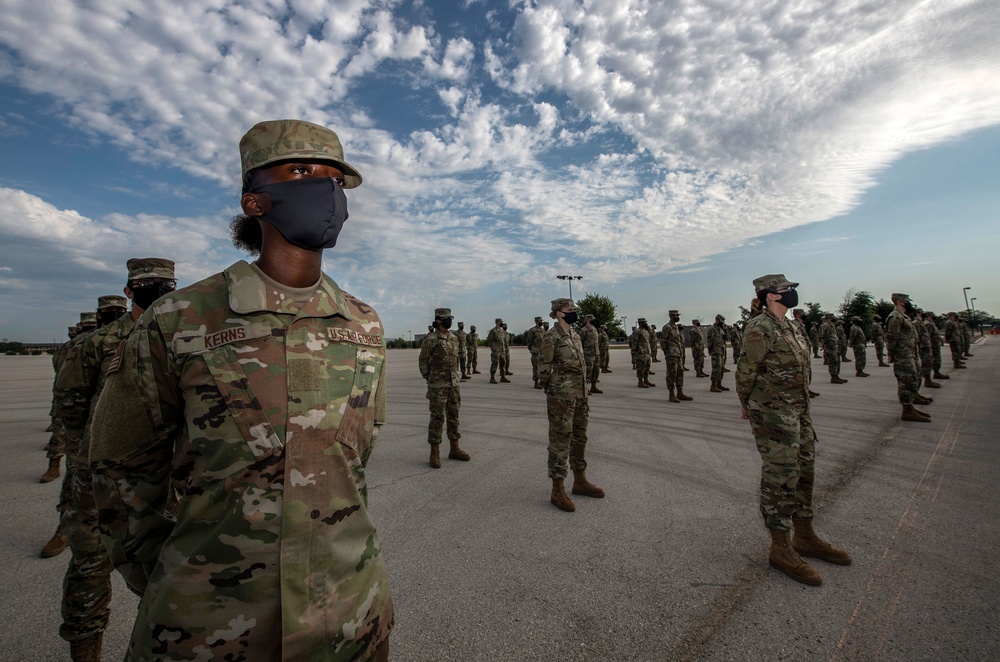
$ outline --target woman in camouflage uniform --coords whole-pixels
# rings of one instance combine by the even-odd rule
[[[820,585],[821,577],[800,555],[847,566],[852,560],[847,552],[833,547],[817,536],[812,527],[815,435],[810,416],[809,381],[810,369],[809,342],[785,316],[788,310],[797,304],[797,283],[790,282],[781,274],[760,277],[753,282],[757,296],[751,307],[755,314],[746,326],[743,351],[737,372],[737,391],[742,407],[743,418],[749,419],[762,461],[760,507],[772,539],[769,557],[770,565],[803,584]],[[794,527],[794,538],[789,534]]]

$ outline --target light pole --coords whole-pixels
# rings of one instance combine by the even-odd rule
[[[971,314],[968,296],[967,291],[971,289],[971,285],[970,287],[963,287],[963,295],[965,299],[967,311],[967,315],[971,318]]]
[[[562,275],[557,275],[556,278],[562,280],[569,280],[569,298],[571,299],[573,298],[572,291],[572,280],[582,280],[582,276]]]
[[[971,311],[973,318],[970,322],[975,324],[975,328],[981,329],[978,324],[977,319],[978,319],[978,315],[975,309],[975,303],[976,297],[972,297],[970,300],[971,304]],[[982,331],[981,334],[982,337]]]

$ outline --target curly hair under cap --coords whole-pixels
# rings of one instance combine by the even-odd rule
[[[252,255],[260,255],[263,239],[259,221],[242,213],[232,217],[229,225],[231,241],[236,248]],[[243,178],[241,196],[257,187],[257,180],[259,169],[254,169],[247,172]]]

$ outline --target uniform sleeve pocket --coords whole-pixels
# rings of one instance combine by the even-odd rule
[[[357,349],[354,380],[336,437],[338,442],[347,446],[362,454],[370,442],[371,432],[363,433],[368,421],[373,421],[373,417],[368,415],[368,407],[377,388],[381,372],[383,357],[367,349]]]
[[[259,461],[270,457],[282,449],[282,444],[269,422],[262,406],[252,389],[244,371],[237,361],[235,355],[227,345],[203,354],[207,365],[230,417],[237,427],[254,461]]]

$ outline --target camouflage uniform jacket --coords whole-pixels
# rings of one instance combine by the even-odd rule
[[[945,340],[950,343],[953,342],[960,342],[962,338],[962,335],[957,323],[953,320],[949,319],[946,323],[945,328]]]
[[[972,335],[971,327],[963,320],[960,320],[959,324],[962,337],[967,341],[971,341]]]
[[[117,358],[94,416],[91,457],[103,534],[112,559],[141,596],[129,659],[232,659],[365,660],[388,635],[393,623],[393,608],[377,531],[367,508],[366,463],[385,415],[385,345],[381,320],[369,306],[345,293],[325,274],[313,296],[303,304],[270,296],[265,281],[244,261],[193,285],[165,296],[147,310]],[[173,490],[179,502],[175,519],[163,513]]]
[[[710,355],[715,355],[722,356],[725,352],[725,340],[724,331],[716,324],[712,324],[707,331],[707,350]]]
[[[542,327],[536,325],[527,330],[524,335],[525,343],[528,349],[531,354],[537,354],[540,349],[542,338],[545,332]]]
[[[847,337],[846,332],[843,327],[843,325],[836,325],[835,329],[838,341],[838,347],[844,350],[847,346]]]
[[[701,355],[704,351],[704,339],[700,327],[692,327],[689,336],[691,345],[692,355],[697,356]]]
[[[467,345],[468,349],[473,350],[477,348],[478,344],[479,334],[476,332],[469,332],[466,337]]]
[[[126,314],[110,324],[82,335],[68,348],[65,359],[56,378],[56,398],[58,418],[65,428],[67,442],[65,449],[67,461],[85,467],[89,464],[90,424],[91,416],[105,383],[108,366],[113,358],[119,344],[124,341],[135,325],[130,315]]]
[[[454,332],[453,336],[454,335],[457,341],[458,345],[458,352],[460,356],[464,354],[466,349],[467,343],[467,335],[465,331],[460,329]]]
[[[888,317],[885,335],[889,355],[895,359],[902,359],[915,358],[917,351],[917,334],[912,321],[905,315],[895,309]]]
[[[456,335],[449,332],[436,331],[427,336],[421,346],[418,363],[420,372],[426,381],[429,388],[445,388],[460,386],[459,343]]]
[[[808,339],[809,337],[805,327],[805,323],[801,320],[797,318],[792,318],[791,323],[795,326],[798,331],[803,337]]]
[[[852,325],[849,341],[851,347],[857,349],[864,348],[867,343],[864,333],[861,327],[857,325]]]
[[[820,332],[821,343],[825,353],[838,354],[840,347],[839,337],[834,326],[831,322],[824,322],[821,327]]]
[[[914,322],[914,328],[917,334],[918,350],[925,355],[929,355],[932,349],[932,340],[925,324],[923,320]]]
[[[676,323],[672,322],[663,327],[661,334],[661,346],[666,356],[678,358],[682,356],[684,347],[683,337],[680,330],[677,328]]]
[[[776,317],[769,309],[749,320],[745,331],[744,351],[740,359],[736,377],[736,390],[743,408],[775,413],[782,413],[790,409],[800,414],[809,412],[810,350],[808,341],[788,319]]]
[[[651,356],[651,346],[650,342],[651,330],[639,327],[633,335],[635,336],[634,347],[634,351],[637,358],[646,358]]]
[[[538,367],[539,384],[543,387],[548,395],[571,398],[587,398],[587,381],[585,356],[580,336],[571,328],[564,331],[558,322],[543,337],[539,354]]]
[[[940,348],[942,344],[940,333],[935,323],[931,320],[925,320],[924,325],[927,331],[931,344],[932,349]]]
[[[487,336],[487,344],[491,350],[502,350],[505,344],[504,337],[504,332],[502,328],[494,327],[489,332]]]
[[[877,320],[872,323],[871,332],[871,340],[876,343],[884,342],[884,337],[883,330],[881,326]]]
[[[599,354],[609,350],[609,346],[610,342],[608,334],[604,331],[599,331],[598,345],[599,347]]]
[[[599,355],[599,333],[595,327],[585,325],[579,334],[585,356],[595,358]]]

